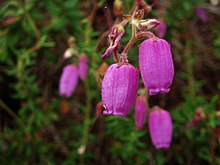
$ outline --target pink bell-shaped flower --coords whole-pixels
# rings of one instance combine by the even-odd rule
[[[150,137],[152,142],[156,148],[157,149],[165,148],[165,149],[170,147],[170,145],[172,138],[172,122],[171,117],[169,112],[158,107],[159,106],[154,106],[156,107],[153,107],[153,111],[149,113],[149,129]]]
[[[63,69],[59,83],[59,95],[62,96],[67,97],[71,97],[71,96],[73,93],[75,89],[78,82],[78,75],[79,75],[77,67],[75,65],[69,64],[70,65],[66,65]]]
[[[84,55],[81,55],[78,66],[79,72],[79,76],[81,80],[86,80],[88,71],[88,64],[86,55],[82,54]]]
[[[136,100],[135,109],[135,121],[136,127],[137,129],[141,129],[143,128],[146,116],[147,107],[146,102],[146,100],[144,96],[138,96]]]
[[[107,70],[104,76],[102,84],[102,101],[105,108],[104,114],[126,117],[126,116],[131,109],[135,101],[137,95],[138,87],[138,70],[131,65],[129,64],[121,64],[123,65],[116,64],[112,64]]]
[[[149,95],[155,95],[159,93],[168,93],[170,89],[169,88],[172,83],[173,78],[174,74],[174,68],[172,56],[170,46],[164,39],[157,39],[156,41],[151,39],[148,39],[141,43],[141,44],[139,48],[139,62],[141,74],[145,86],[149,92]]]

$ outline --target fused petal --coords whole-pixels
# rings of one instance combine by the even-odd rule
[[[84,55],[81,55],[78,66],[79,72],[79,76],[81,80],[86,80],[88,72],[88,64],[86,55],[82,54]]]
[[[132,107],[135,101],[136,95],[137,97],[138,85],[138,72],[136,68],[129,64],[124,64],[120,66],[117,64],[112,64],[107,70],[104,76],[102,84],[102,97],[103,105],[104,105],[106,109],[103,113],[105,114],[118,116],[125,117]]]
[[[142,129],[143,126],[145,121],[146,116],[146,112],[147,108],[146,101],[144,96],[138,96],[136,100],[135,109],[135,120],[136,128],[141,129]]]
[[[149,129],[150,137],[152,142],[156,148],[157,149],[165,148],[165,149],[170,147],[170,145],[172,138],[172,120],[169,112],[160,108],[157,106],[156,105],[153,109],[153,110],[149,115]]]
[[[62,96],[67,97],[71,97],[71,96],[73,93],[75,89],[78,82],[78,70],[76,66],[74,65],[69,65],[65,66],[62,72],[61,77],[59,83],[59,95]]]
[[[159,39],[155,41],[151,39],[150,39],[143,41],[139,48],[139,62],[141,74],[145,86],[148,90],[150,95],[154,95],[160,93],[168,93],[170,89],[169,88],[172,83],[173,78],[174,74],[174,69],[172,56],[170,46],[165,40],[161,39]]]

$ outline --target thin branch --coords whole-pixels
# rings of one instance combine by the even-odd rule
[[[4,110],[14,118],[17,120],[19,120],[19,118],[15,112],[14,114],[14,111],[9,107],[0,99],[0,107],[4,108],[2,109]]]
[[[17,0],[17,1],[19,5],[23,10],[25,15],[26,16],[28,21],[34,32],[37,38],[39,39],[41,35],[39,30],[35,24],[35,23],[31,17],[28,11],[22,1],[23,0]]]
[[[159,3],[160,0],[155,0],[150,6],[152,7],[156,5],[158,3]]]
[[[131,38],[125,47],[123,51],[123,53],[127,54],[128,51],[132,46],[136,40],[136,29],[135,25],[132,25],[132,37]]]

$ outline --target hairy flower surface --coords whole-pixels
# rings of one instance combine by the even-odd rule
[[[74,65],[70,64],[70,65],[65,66],[63,69],[59,83],[59,95],[62,96],[67,97],[71,97],[71,96],[73,93],[75,89],[78,82],[78,75],[79,75],[77,67]]]
[[[146,101],[144,96],[138,96],[136,100],[135,109],[135,120],[136,128],[141,129],[143,128],[146,116],[146,112],[147,108]]]
[[[136,68],[129,64],[117,65],[119,64],[112,64],[107,70],[104,76],[104,78],[102,84],[102,97],[103,105],[104,105],[106,109],[103,113],[105,114],[118,116],[125,117],[132,107],[135,101],[137,95],[138,87],[138,72]]]
[[[81,55],[78,66],[79,72],[79,76],[81,80],[86,80],[88,71],[88,64],[86,55]]]
[[[153,109],[153,110],[149,115],[149,129],[150,137],[152,142],[156,148],[157,149],[165,148],[165,149],[170,147],[170,145],[172,138],[172,122],[171,117],[169,112],[160,108],[157,106],[156,105]]]
[[[154,95],[160,93],[168,93],[170,89],[169,88],[172,83],[173,78],[174,74],[174,69],[172,56],[170,46],[165,40],[161,39],[159,39],[155,41],[151,39],[148,39],[141,43],[140,47],[139,48],[139,62],[141,74],[145,86],[149,92],[149,95]]]

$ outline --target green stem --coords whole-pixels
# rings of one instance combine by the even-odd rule
[[[86,26],[85,35],[84,39],[85,37],[85,45],[84,43],[85,47],[85,48],[89,48],[90,43],[91,41],[90,37],[92,30],[92,24],[89,20]],[[91,64],[95,66],[96,66],[97,62],[96,61],[96,56],[95,58],[94,53],[91,53],[91,60],[92,60]],[[94,46],[94,52],[96,48]],[[89,51],[91,50],[86,49]]]
[[[35,23],[31,17],[28,11],[22,1],[23,0],[17,0],[17,1],[19,5],[23,10],[26,17],[29,23],[35,34],[38,39],[40,38],[40,32],[36,26]]]
[[[127,54],[129,49],[130,49],[136,40],[136,29],[135,25],[132,25],[132,37],[131,38],[125,47],[123,51],[123,53]]]
[[[84,123],[83,135],[82,139],[82,143],[81,147],[85,148],[85,150],[89,139],[89,133],[90,123],[91,125],[90,121],[90,117],[91,103],[91,99],[89,85],[88,81],[86,80],[84,83],[84,85],[86,93],[86,106],[85,110]],[[83,165],[84,163],[84,153],[81,154],[80,164]]]
[[[87,144],[89,139],[89,134],[91,122],[90,121],[91,102],[91,98],[88,78],[85,82],[84,80],[84,87],[86,94],[86,104],[84,120],[84,125],[83,132],[82,143],[81,147],[86,149]],[[86,27],[85,36],[85,40],[84,44],[86,48],[88,48],[90,44],[90,35],[92,31],[91,28],[91,22],[89,21]],[[84,152],[83,152],[80,157],[80,163],[81,165],[85,164],[84,161]],[[94,55],[92,55],[92,62],[95,66],[96,65],[96,61]]]

